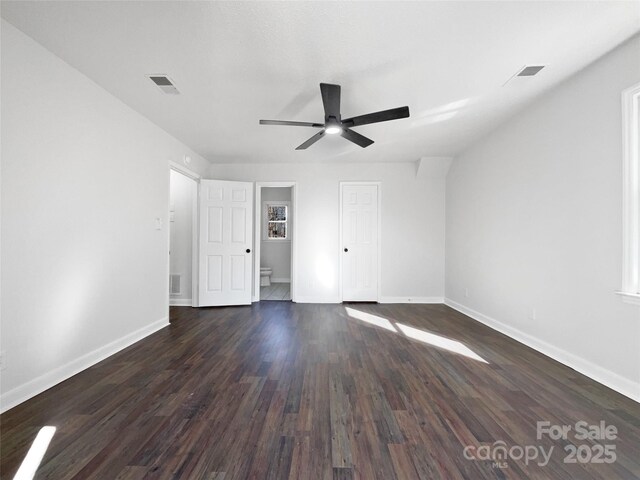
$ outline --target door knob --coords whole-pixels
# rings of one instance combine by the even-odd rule
[[[345,247],[344,250],[344,252],[348,252],[348,248]]]
[[[251,253],[251,250],[250,249],[246,249],[246,253]]]

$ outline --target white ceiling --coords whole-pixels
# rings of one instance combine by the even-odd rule
[[[640,31],[640,2],[629,2],[241,2],[2,2],[2,17],[212,162],[367,161],[405,161],[427,156],[453,156],[541,93]],[[365,150],[337,136],[323,139],[304,152],[293,149],[317,131],[311,128],[258,126],[259,118],[322,122],[323,112],[318,84],[322,82],[342,84],[343,118],[408,104],[412,118],[355,128],[377,142]],[[162,95],[145,74],[167,73],[182,93],[177,96]],[[538,76],[503,84],[525,64],[548,64]]]

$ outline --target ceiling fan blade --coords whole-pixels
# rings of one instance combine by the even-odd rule
[[[286,121],[274,120],[259,120],[260,125],[272,125],[295,126],[299,126],[310,127],[321,128],[325,126],[323,124],[308,122]]]
[[[341,133],[342,137],[358,145],[363,148],[365,148],[374,143],[374,141],[354,131],[347,129],[343,129]]]
[[[322,138],[325,134],[325,130],[322,130],[316,134],[300,145],[296,148],[296,150],[300,150],[307,149],[307,148],[315,143]]]
[[[343,120],[343,124],[349,127],[357,126],[388,121],[402,118],[406,118],[410,116],[409,110],[408,106],[396,108],[358,116]]]
[[[340,85],[320,83],[321,94],[325,112],[325,120],[329,117],[333,116],[338,120],[340,120],[340,112],[341,90]]]

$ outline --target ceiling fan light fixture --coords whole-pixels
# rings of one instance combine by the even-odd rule
[[[321,130],[296,148],[296,150],[305,150],[325,136],[325,134],[334,135],[339,134],[347,140],[361,147],[365,148],[374,143],[374,141],[354,131],[353,127],[410,117],[409,109],[407,106],[356,116],[342,121],[340,111],[341,89],[340,85],[320,83],[320,87],[325,116],[324,123],[272,120],[259,120],[260,125],[284,125],[320,128]]]

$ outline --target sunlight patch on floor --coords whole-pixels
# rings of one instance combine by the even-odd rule
[[[56,431],[56,427],[50,426],[46,426],[41,428],[38,434],[32,444],[19,469],[14,477],[14,480],[32,480],[46,452],[50,442]]]
[[[483,363],[488,363],[488,362],[462,343],[427,331],[396,322],[392,322],[385,318],[349,307],[344,307],[348,316],[374,326],[379,327],[397,333],[402,333],[409,338],[420,341],[431,346],[464,356]]]
[[[390,331],[397,332],[396,328],[392,324],[390,321],[382,317],[381,317],[354,309],[349,307],[345,307],[347,314],[351,317],[376,326],[386,329]]]
[[[489,363],[485,360],[459,341],[453,340],[422,330],[399,323],[396,323],[399,329],[408,337],[439,348],[453,352],[484,363]]]

